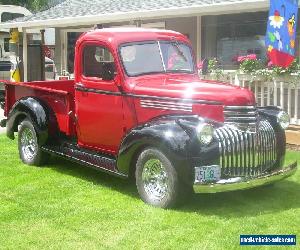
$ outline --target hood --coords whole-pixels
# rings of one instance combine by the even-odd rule
[[[156,75],[139,77],[133,78],[130,83],[133,88],[133,93],[137,95],[145,95],[186,99],[191,99],[197,101],[204,101],[217,102],[221,105],[230,106],[240,106],[255,105],[255,98],[253,94],[250,90],[229,84],[214,81],[200,80],[196,75],[185,75],[182,74],[178,75]]]

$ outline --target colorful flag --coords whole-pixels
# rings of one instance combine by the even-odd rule
[[[270,0],[270,7],[267,28],[265,43],[267,49],[267,53],[270,59],[274,65],[283,67],[287,67],[293,62],[295,53],[295,43],[296,31],[298,8],[298,0]]]

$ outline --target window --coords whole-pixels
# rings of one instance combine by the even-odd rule
[[[193,73],[194,71],[194,65],[191,48],[185,44],[176,42],[168,42],[164,41],[166,42],[160,42],[160,45],[167,73],[168,72],[180,72]]]
[[[89,45],[84,48],[83,53],[83,75],[87,77],[96,77],[102,79],[107,79],[107,73],[115,73],[115,67],[113,57],[109,50],[106,48],[98,46],[93,45]]]
[[[9,52],[9,42],[10,38],[4,38],[4,50],[5,52]]]
[[[25,15],[23,14],[17,13],[3,12],[1,15],[1,22],[4,22],[12,20],[17,18],[22,17]]]
[[[120,51],[124,67],[126,71],[129,76],[133,76],[145,74],[149,73],[153,73],[164,72],[164,70],[158,43],[154,42],[153,43],[137,44],[133,44],[122,46]]]
[[[250,13],[229,14],[214,16],[207,16],[203,17],[202,36],[202,58],[211,58],[216,57],[220,62],[224,69],[233,69],[237,67],[236,57],[249,54],[256,54],[258,59],[266,60],[266,51],[264,42],[267,24],[268,14],[267,12],[254,12]]]

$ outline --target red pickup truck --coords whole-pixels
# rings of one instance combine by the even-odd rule
[[[296,171],[296,162],[283,168],[285,152],[285,136],[284,129],[288,126],[289,116],[277,107],[257,107],[253,93],[247,89],[223,83],[199,79],[194,56],[190,41],[182,34],[171,31],[133,28],[135,29],[104,29],[91,31],[84,34],[77,40],[75,55],[75,80],[16,83],[6,83],[5,110],[6,120],[2,120],[2,125],[6,125],[8,138],[14,139],[14,132],[18,132],[18,145],[20,157],[24,163],[31,165],[43,165],[52,153],[88,166],[93,167],[123,178],[134,177],[139,195],[145,202],[158,207],[169,207],[174,205],[190,192],[216,192],[243,189],[266,184],[288,177]]]

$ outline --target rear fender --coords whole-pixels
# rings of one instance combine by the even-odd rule
[[[32,122],[37,132],[38,136],[39,144],[41,145],[45,144],[48,138],[49,132],[49,118],[50,114],[49,109],[42,101],[36,98],[30,97],[26,97],[17,101],[13,106],[10,111],[8,115],[6,127],[7,127],[7,136],[12,139],[14,139],[14,132],[16,132],[21,121],[25,119],[25,118],[29,118]]]

